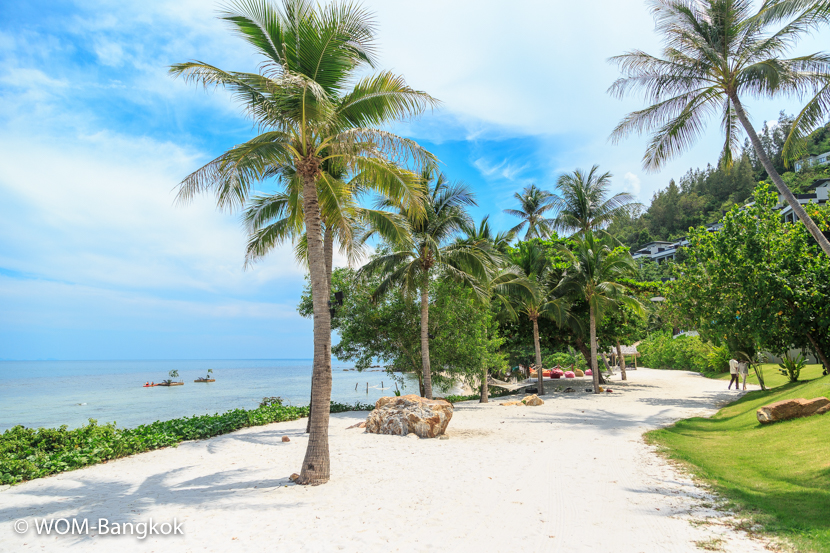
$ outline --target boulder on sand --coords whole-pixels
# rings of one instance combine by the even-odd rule
[[[406,435],[413,433],[422,438],[434,438],[443,434],[452,418],[453,406],[449,402],[442,400],[431,400],[411,394],[406,396],[383,397],[376,402],[375,408],[369,415],[366,422],[366,431],[372,433],[398,435]]]
[[[801,398],[797,399],[782,400],[760,408],[756,412],[756,416],[759,422],[764,424],[808,416],[815,414],[822,414],[830,410],[830,401],[825,397],[810,399],[805,399]]]
[[[524,405],[531,406],[536,406],[543,405],[544,401],[539,398],[535,393],[533,395],[525,397],[521,401]]]

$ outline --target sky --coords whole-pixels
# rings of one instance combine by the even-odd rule
[[[186,84],[167,75],[170,64],[196,59],[230,70],[255,71],[259,60],[216,16],[220,4],[200,0],[38,1],[0,3],[0,359],[186,359],[311,358],[312,324],[298,315],[295,308],[304,283],[304,271],[296,264],[289,244],[248,269],[243,268],[245,237],[237,214],[217,211],[209,195],[183,206],[174,203],[176,185],[190,172],[256,133],[227,93]],[[449,179],[466,182],[477,194],[476,220],[489,213],[496,228],[507,229],[517,222],[501,210],[517,206],[513,194],[532,183],[551,190],[559,174],[597,164],[614,175],[613,191],[629,191],[647,205],[654,192],[692,168],[716,162],[722,143],[716,120],[696,146],[658,173],[646,173],[640,165],[646,138],[633,138],[614,146],[607,137],[624,114],[643,106],[637,97],[619,101],[605,92],[619,74],[607,58],[635,48],[658,54],[660,47],[647,6],[640,0],[549,1],[425,0],[372,0],[362,4],[376,15],[380,68],[402,74],[410,85],[441,100],[441,107],[391,129],[414,139],[438,156]],[[796,99],[747,102],[755,127],[801,107]],[[818,39],[807,39],[796,52],[819,50]]]

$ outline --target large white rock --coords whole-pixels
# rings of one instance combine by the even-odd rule
[[[413,433],[422,438],[434,438],[444,433],[452,417],[454,407],[449,402],[442,400],[431,400],[412,394],[403,396],[384,397],[379,399],[376,403],[375,409],[369,415],[366,422],[366,431],[372,433],[399,435],[406,435]]]

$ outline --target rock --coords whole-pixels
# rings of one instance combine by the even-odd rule
[[[406,434],[405,437],[410,438],[419,439],[418,435],[413,432]]]
[[[581,377],[585,376],[585,374],[582,370],[578,369],[575,369],[573,372],[576,377]]]
[[[287,436],[282,436],[282,442],[290,442],[290,438]]]
[[[292,482],[293,482],[297,481],[300,477],[300,475],[296,473],[292,473],[289,478]]]
[[[448,440],[449,438],[449,436],[445,434],[443,434],[438,438],[441,440]]]
[[[536,406],[543,405],[544,401],[539,398],[536,394],[532,395],[524,398],[521,403],[528,406]]]
[[[823,414],[829,412],[830,412],[830,404],[828,404],[823,407],[819,408],[815,413],[816,414]]]
[[[764,424],[813,415],[819,412],[823,413],[829,411],[830,401],[825,397],[810,399],[796,399],[784,400],[759,408],[756,412],[756,416],[759,422]]]
[[[365,428],[367,432],[380,434],[407,435],[412,433],[422,438],[434,438],[443,434],[452,418],[453,407],[450,403],[443,400],[430,400],[412,394],[403,396],[382,397],[378,400],[374,409],[367,419]]]

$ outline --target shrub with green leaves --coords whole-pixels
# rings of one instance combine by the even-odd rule
[[[680,336],[674,339],[669,332],[658,332],[652,334],[638,345],[638,350],[642,355],[642,362],[644,366],[659,369],[672,369],[702,372],[708,368],[709,364],[708,356],[711,350],[697,336]]]
[[[575,362],[574,356],[564,352],[560,352],[547,356],[543,361],[545,367],[550,368],[554,367],[558,365],[564,367],[568,367],[574,364]]]
[[[805,367],[806,363],[804,356],[800,354],[796,357],[792,357],[789,353],[785,353],[782,359],[782,363],[779,365],[781,373],[788,377],[790,382],[796,382],[800,375],[801,370]]]
[[[234,409],[222,414],[195,416],[156,422],[128,429],[121,429],[112,424],[99,425],[91,418],[89,424],[73,430],[64,425],[59,428],[42,428],[36,429],[16,426],[0,434],[0,484],[13,484],[134,454],[175,445],[183,441],[204,439],[231,432],[246,427],[293,420],[308,416],[309,407],[284,406],[275,401],[252,410]],[[374,409],[373,405],[356,403],[352,405],[331,402],[331,413]]]

